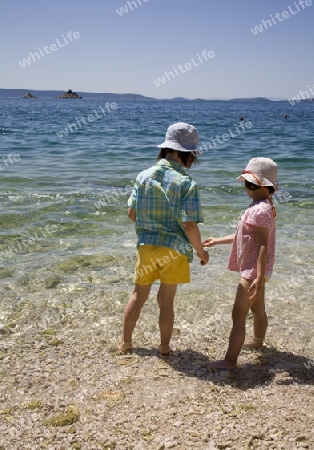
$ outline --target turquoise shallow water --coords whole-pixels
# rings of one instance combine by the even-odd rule
[[[314,107],[312,103],[302,103],[292,106],[287,102],[239,101],[221,102],[181,101],[121,102],[104,115],[106,101],[83,99],[79,101],[64,101],[53,99],[0,99],[0,163],[1,177],[0,286],[3,295],[0,305],[1,322],[6,323],[10,318],[10,308],[30,296],[58,295],[79,288],[91,291],[97,286],[103,290],[128,291],[132,283],[136,239],[133,224],[126,218],[126,201],[137,173],[153,164],[158,152],[156,145],[162,142],[168,125],[177,121],[187,121],[199,129],[204,152],[190,172],[200,186],[205,222],[201,227],[202,236],[229,234],[234,231],[239,217],[249,202],[241,184],[235,179],[252,156],[269,156],[278,163],[280,191],[275,199],[277,210],[277,261],[269,294],[284,301],[289,295],[306,299],[309,305],[313,305],[314,193],[313,171],[314,129]],[[227,281],[234,284],[235,280],[225,269],[229,248],[212,249],[211,264],[201,271],[196,260],[192,265],[193,279],[189,288],[209,289],[214,279],[222,287]],[[306,322],[313,312],[313,308],[302,315],[296,303],[295,311],[301,314],[300,323]],[[240,115],[252,126],[241,131],[239,119]],[[61,138],[56,134],[65,129],[69,133]],[[86,120],[89,115],[94,115],[93,123]],[[222,134],[228,134],[229,138],[222,139]]]

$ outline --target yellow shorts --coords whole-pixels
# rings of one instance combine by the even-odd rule
[[[171,248],[151,245],[140,245],[137,250],[136,259],[136,266],[134,280],[135,283],[141,285],[147,285],[152,283],[158,279],[165,284],[175,284],[190,283],[190,268],[187,256],[182,254]]]

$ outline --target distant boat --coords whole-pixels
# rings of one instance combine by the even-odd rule
[[[82,97],[78,95],[78,94],[74,92],[70,89],[62,95],[57,97],[59,99],[81,99]]]
[[[29,93],[24,94],[22,98],[38,98],[32,94],[28,92]]]

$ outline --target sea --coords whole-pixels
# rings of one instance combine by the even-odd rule
[[[110,298],[102,313],[119,320],[132,289],[136,247],[134,224],[127,217],[127,201],[137,174],[155,163],[159,151],[157,145],[163,142],[168,125],[180,121],[191,123],[199,130],[201,154],[196,165],[187,170],[199,185],[204,221],[200,226],[202,237],[221,236],[235,232],[238,221],[250,201],[237,177],[252,157],[263,156],[272,158],[278,165],[279,190],[274,198],[277,214],[277,243],[274,273],[267,287],[266,299],[270,318],[270,329],[273,336],[280,335],[283,343],[294,343],[293,349],[314,358],[313,318],[314,263],[314,102],[300,102],[292,105],[287,101],[248,100],[210,101],[195,100],[109,101],[105,99],[85,98],[79,100],[1,98],[0,103],[0,223],[0,332],[4,334],[30,327],[46,328],[83,309],[88,315],[91,302]],[[204,268],[195,254],[191,268],[191,284],[179,286],[180,295],[194,301],[199,313],[212,317],[213,328],[229,322],[238,275],[226,270],[230,246],[219,246],[209,250],[211,262]]]

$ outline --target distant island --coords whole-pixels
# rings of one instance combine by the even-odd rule
[[[113,102],[122,101],[154,101],[159,100],[152,97],[148,97],[138,94],[130,93],[120,94],[114,93],[110,93],[80,92],[79,98],[81,95],[83,99],[96,99],[109,101]],[[29,89],[28,91],[32,92],[32,96],[33,95],[39,98],[49,98],[53,99],[60,98],[78,98],[71,96],[67,96],[70,90],[66,92],[55,90],[37,90]],[[6,89],[0,88],[0,98],[20,98],[24,96],[26,89]],[[73,94],[77,95],[76,93],[72,91]]]
[[[183,97],[167,98],[161,98],[159,99],[138,94],[130,93],[125,93],[121,94],[115,93],[110,93],[80,92],[80,95],[74,92],[70,89],[65,92],[54,90],[35,90],[31,89],[25,94],[25,89],[0,89],[0,98],[29,98],[74,99],[95,99],[114,102],[123,101],[140,101],[144,102],[155,101],[174,101],[178,102],[183,101],[204,102],[211,101],[240,101],[244,102],[263,101],[267,102],[274,101],[286,101],[289,99],[280,98],[272,99],[274,98],[257,97],[251,98],[217,99],[201,99],[203,98],[188,99]]]
[[[251,98],[235,98],[231,100],[233,101],[272,101],[271,99],[263,97],[253,97]]]
[[[70,89],[66,92],[64,92],[64,94],[60,96],[57,96],[58,99],[81,99],[82,97],[78,95],[78,94],[74,92]]]
[[[28,92],[22,96],[24,97],[22,98],[37,98],[37,97],[29,92]]]

